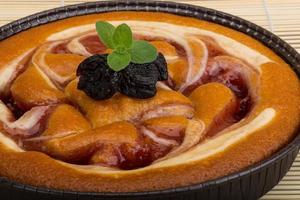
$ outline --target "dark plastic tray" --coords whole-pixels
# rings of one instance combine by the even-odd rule
[[[253,200],[258,199],[274,187],[282,178],[290,168],[299,150],[300,140],[300,134],[296,138],[285,147],[271,157],[243,171],[211,181],[190,186],[159,191],[149,192],[115,193],[92,193],[61,191],[50,189],[36,187],[22,184],[0,177],[0,200],[6,200],[93,200],[120,200],[140,200],[144,199],[151,200],[234,200]],[[217,23],[245,33],[258,40],[273,50],[289,64],[300,78],[300,55],[288,44],[272,33],[252,23],[235,16],[211,9],[191,5],[168,2],[144,1],[103,1],[101,2],[94,2],[62,7],[38,13],[13,22],[0,28],[0,41],[20,32],[39,25],[75,16],[114,11],[143,11],[164,12],[187,16]]]

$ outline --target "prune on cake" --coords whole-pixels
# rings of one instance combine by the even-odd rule
[[[165,59],[163,55],[160,53],[155,61],[151,63],[139,64],[130,63],[130,65],[121,71],[120,88],[120,92],[128,96],[143,99],[153,97],[156,93],[156,81],[168,80],[167,64]]]
[[[118,91],[119,78],[120,74],[116,72],[109,68],[106,60],[108,55],[94,55],[81,62],[77,70],[77,76],[79,76],[78,89],[83,91],[89,96],[93,98],[98,100],[110,98],[112,96]]]
[[[159,81],[163,81],[168,79],[168,74],[167,63],[165,59],[165,58],[162,53],[159,53],[157,58],[153,63],[157,69],[159,74],[158,79]]]
[[[80,76],[78,85],[78,89],[82,90],[89,96],[95,99],[100,100],[109,98],[115,94],[116,92],[120,92],[128,96],[143,99],[153,97],[156,93],[156,85],[157,81],[167,80],[168,78],[167,64],[165,58],[160,52],[156,60],[150,63],[140,64],[131,63],[124,69],[118,72],[113,71],[107,64],[107,55],[95,55],[88,58],[82,62],[79,66],[77,70],[77,76]]]
[[[153,97],[156,93],[156,83],[158,80],[159,75],[158,72],[153,64],[133,64],[131,63],[128,67],[121,71],[120,88],[120,92],[128,96],[132,97],[141,98],[141,99]]]

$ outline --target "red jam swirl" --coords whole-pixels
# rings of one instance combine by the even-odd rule
[[[156,137],[166,140],[174,141],[178,145],[170,145],[162,144],[143,134],[139,127],[137,127],[140,136],[134,145],[123,143],[117,145],[107,144],[100,144],[85,151],[82,154],[80,153],[71,160],[65,160],[54,155],[52,157],[63,160],[70,163],[85,165],[98,165],[117,168],[127,170],[134,169],[147,166],[156,160],[165,156],[173,149],[182,143],[185,135],[185,127],[173,127],[165,128],[149,126],[147,128],[154,133]],[[197,81],[185,89],[183,93],[187,96],[195,89],[201,85],[212,82],[216,82],[221,83],[230,88],[235,95],[237,100],[237,105],[234,114],[219,122],[218,127],[214,127],[214,130],[209,130],[207,136],[213,136],[221,130],[243,119],[250,111],[253,104],[253,100],[249,92],[248,86],[242,74],[237,70],[233,63],[232,67],[226,63],[225,64],[219,63],[217,68],[213,68],[217,61],[213,60],[219,56],[230,56],[209,37],[203,37],[203,40],[207,47],[209,54],[208,63],[204,75]],[[96,54],[102,54],[107,52],[106,47],[102,44],[97,35],[89,35],[79,39],[79,41],[91,55]],[[141,39],[151,41],[165,41],[174,46],[179,57],[187,58],[187,54],[182,46],[174,42],[159,38],[151,37],[147,36],[135,35],[135,39]],[[33,141],[22,141],[25,149],[30,150],[44,151],[44,143],[50,139]],[[25,113],[15,104],[13,99],[9,98],[4,102],[13,113],[16,119],[17,119]],[[60,44],[52,48],[51,53],[60,54],[67,54],[71,53],[68,47],[68,41]],[[172,89],[178,88],[171,77],[165,82]],[[41,135],[45,127],[40,130]],[[46,122],[41,124],[46,124],[47,119],[42,119]]]

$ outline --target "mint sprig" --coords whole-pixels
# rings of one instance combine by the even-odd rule
[[[96,22],[96,29],[99,37],[101,41],[107,48],[112,49],[112,53],[108,54],[107,61],[109,67],[115,71],[119,71],[127,67],[130,62],[138,64],[150,63],[156,59],[158,54],[156,49],[153,45],[146,41],[140,40],[134,40],[132,32],[130,28],[127,24],[123,23],[116,27],[109,23],[104,21]]]
[[[96,29],[98,34],[101,39],[102,43],[104,43],[105,46],[112,49],[113,47],[114,49],[114,46],[111,35],[112,36],[115,30],[115,27],[109,23],[105,22],[97,22],[96,25]]]
[[[115,29],[112,35],[112,39],[115,46],[117,50],[119,48],[117,47],[129,48],[131,47],[133,40],[132,32],[129,26],[125,24],[121,24]]]
[[[131,61],[138,64],[149,63],[153,61],[157,58],[157,51],[155,47],[153,45],[146,41],[140,40],[134,40],[132,46],[130,50],[131,54]]]

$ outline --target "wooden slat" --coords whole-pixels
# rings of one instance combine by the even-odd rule
[[[192,4],[216,9],[236,15],[253,22],[268,29],[271,28],[268,18],[272,24],[273,32],[286,41],[299,51],[300,51],[300,0],[266,0],[266,10],[263,3],[264,0],[253,0],[249,1],[243,0],[174,0],[172,1]],[[46,0],[48,1],[40,0],[0,0],[0,26],[24,16],[48,9],[60,6],[64,4],[67,5],[85,2],[94,1],[96,0]],[[262,198],[262,200],[300,200],[300,156],[299,154],[291,169],[281,182],[275,188]],[[269,13],[269,19],[266,14],[266,13]]]
[[[300,1],[298,0],[285,0],[284,3],[282,1],[278,0],[268,0],[269,11],[272,21],[274,28],[274,32],[278,35],[283,39],[289,43],[295,48],[300,52]]]
[[[60,2],[56,0],[50,1],[35,1],[31,0],[27,1],[23,0],[4,1],[0,0],[0,25],[3,25],[11,21],[16,20],[22,17],[30,15],[34,13],[53,8],[61,6]]]

